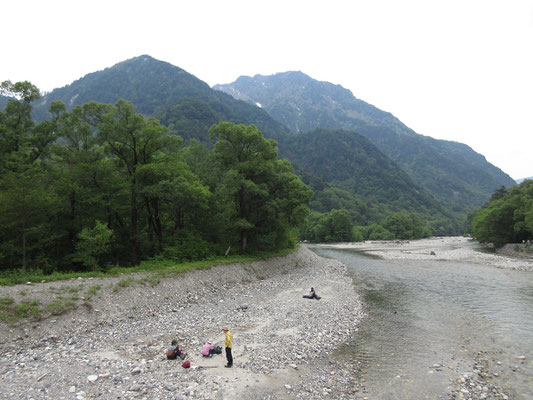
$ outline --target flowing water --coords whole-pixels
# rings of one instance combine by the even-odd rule
[[[491,369],[490,381],[504,388],[510,399],[533,399],[533,273],[503,269],[461,261],[417,260],[387,260],[371,257],[360,251],[310,246],[311,250],[322,256],[336,259],[348,266],[358,292],[361,296],[366,315],[351,342],[342,348],[336,356],[351,362],[364,383],[364,395],[371,399],[448,399],[453,388],[452,381],[473,370],[476,362],[485,359]]]

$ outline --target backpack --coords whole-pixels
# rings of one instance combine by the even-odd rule
[[[222,352],[222,348],[219,346],[215,346],[212,351],[213,354],[221,354]]]
[[[176,359],[179,353],[180,352],[176,349],[168,349],[167,352],[167,359]]]
[[[185,361],[184,363],[183,361],[182,367],[185,368],[190,368],[190,363],[189,361]]]

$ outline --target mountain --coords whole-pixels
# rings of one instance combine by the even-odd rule
[[[533,180],[533,176],[530,177],[518,179],[516,181],[517,184],[519,184],[524,181],[527,180]]]
[[[343,208],[349,209],[359,224],[380,221],[392,212],[401,211],[417,212],[429,220],[437,221],[432,226],[443,227],[439,232],[458,232],[452,225],[444,220],[451,220],[442,205],[431,196],[423,187],[416,183],[370,141],[364,137],[352,131],[317,130],[305,135],[292,134],[284,125],[270,116],[265,109],[233,97],[221,91],[211,89],[207,84],[178,67],[146,56],[140,56],[117,64],[104,70],[89,74],[67,86],[53,90],[34,104],[34,115],[37,120],[47,119],[49,104],[55,100],[63,101],[69,109],[88,102],[115,103],[120,97],[133,103],[138,112],[156,117],[174,134],[178,134],[185,139],[194,138],[207,143],[210,125],[226,120],[236,123],[254,124],[262,131],[265,137],[277,140],[280,154],[293,162],[296,172],[316,191],[311,207],[322,212]]]
[[[278,138],[288,134],[287,128],[269,116],[267,112],[258,107],[250,105],[222,92],[211,89],[209,85],[182,69],[165,62],[157,60],[147,55],[143,55],[119,63],[103,70],[91,73],[62,88],[55,89],[33,104],[33,115],[38,122],[48,118],[48,108],[51,102],[57,100],[61,101],[70,109],[77,105],[81,105],[91,101],[114,104],[120,97],[136,105],[136,111],[146,115],[154,115],[174,133],[186,139],[193,137],[208,141],[207,131],[212,124],[224,120],[236,123],[254,124],[268,136]]]
[[[434,199],[429,192],[416,183],[389,158],[385,155],[367,138],[353,131],[316,129],[305,134],[291,136],[280,143],[280,154],[290,160],[293,164],[326,182],[332,184],[336,187],[377,204],[386,205],[388,213],[401,211],[416,212],[429,220],[449,217],[449,213],[444,206]],[[363,214],[360,219],[366,220],[367,216]],[[315,190],[317,185],[311,185]],[[361,214],[360,210],[355,214]]]
[[[252,104],[258,104],[274,118],[285,125],[294,133],[304,132],[318,128],[353,130],[367,137],[386,155],[398,164],[413,180],[426,189],[438,199],[456,211],[466,213],[484,204],[496,188],[503,186],[512,187],[515,183],[511,178],[469,147],[461,143],[436,139],[418,134],[406,126],[390,113],[381,110],[357,98],[348,90],[341,86],[315,80],[301,72],[286,72],[268,76],[256,75],[252,77],[242,76],[230,84],[213,86],[217,89]]]
[[[5,106],[8,102],[10,99],[10,98],[3,95],[0,95],[0,110],[3,110]]]

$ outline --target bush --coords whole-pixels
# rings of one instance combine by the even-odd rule
[[[362,227],[356,226],[354,226],[352,230],[352,240],[355,242],[359,242],[364,241],[364,236]]]
[[[394,239],[394,235],[386,229],[381,226],[382,225],[376,224],[372,224],[372,225],[365,227],[363,234],[366,240],[390,240]]]
[[[223,254],[223,250],[218,245],[205,241],[199,236],[189,232],[181,232],[181,234],[176,236],[174,240],[174,244],[165,248],[161,254],[156,257],[156,259],[169,259],[178,262],[192,261],[209,259],[217,256]]]

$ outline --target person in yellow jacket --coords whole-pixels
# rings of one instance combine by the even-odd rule
[[[224,366],[227,368],[231,368],[233,364],[232,349],[232,344],[233,336],[226,326],[225,328],[224,326],[223,330],[225,334],[225,348],[227,361],[227,365]]]

